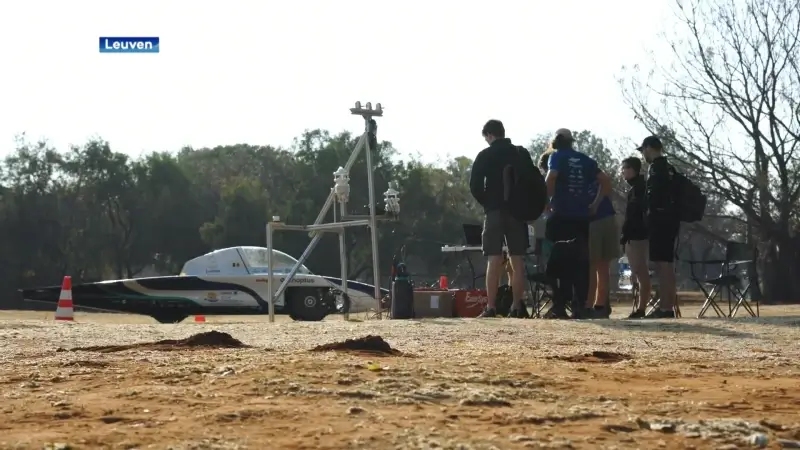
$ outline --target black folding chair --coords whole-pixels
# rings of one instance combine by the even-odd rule
[[[533,267],[533,271],[528,270],[529,265],[525,264],[526,273],[526,277],[528,281],[531,294],[532,318],[542,318],[544,309],[553,301],[553,291],[554,281],[546,273],[546,262],[542,251],[543,239],[539,238],[534,241],[533,251],[527,257],[534,256],[535,260]]]
[[[697,318],[703,318],[710,307],[712,308],[718,317],[735,317],[739,308],[743,308],[753,317],[759,317],[758,297],[754,297],[753,302],[757,304],[754,312],[747,297],[751,288],[751,280],[755,278],[755,270],[757,255],[753,246],[749,244],[736,242],[726,242],[725,260],[685,261],[690,264],[692,278],[706,297]],[[720,276],[704,280],[695,273],[696,266],[708,266],[711,265],[720,265]],[[717,303],[722,298],[722,291],[725,290],[728,304],[728,310],[727,315]],[[711,286],[710,292],[706,286]]]

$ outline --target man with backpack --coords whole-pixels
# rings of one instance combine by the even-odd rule
[[[659,283],[659,293],[661,301],[659,307],[650,314],[647,318],[675,318],[674,307],[676,303],[676,279],[674,263],[675,257],[675,248],[681,221],[677,196],[676,172],[663,153],[663,146],[659,138],[655,136],[646,137],[638,149],[649,164],[645,193],[646,223],[648,232],[650,261],[654,263]]]
[[[485,214],[482,237],[482,252],[488,259],[485,277],[487,294],[487,305],[480,317],[496,317],[496,302],[503,261],[503,248],[505,243],[511,268],[512,277],[511,284],[513,300],[509,317],[524,318],[530,316],[522,300],[525,289],[524,257],[529,246],[528,223],[538,218],[544,208],[545,199],[543,178],[535,167],[528,151],[523,147],[516,146],[506,137],[503,124],[498,120],[489,120],[482,129],[482,135],[489,147],[481,151],[475,159],[471,171],[470,190],[474,198],[483,208]]]

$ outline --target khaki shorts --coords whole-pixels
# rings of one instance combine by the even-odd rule
[[[610,216],[599,220],[591,221],[589,228],[589,255],[590,261],[610,261],[619,258],[621,253],[619,239],[619,233],[615,216]]]

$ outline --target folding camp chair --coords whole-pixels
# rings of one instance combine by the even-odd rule
[[[533,284],[532,294],[534,302],[532,318],[548,318],[553,305],[555,284],[558,283],[543,271],[539,272],[527,274],[528,281]],[[572,315],[571,302],[566,302],[565,307],[567,315]]]
[[[757,304],[754,312],[747,297],[751,288],[751,281],[756,275],[755,263],[757,256],[755,249],[750,244],[735,242],[726,242],[725,260],[687,261],[691,267],[692,278],[705,295],[705,299],[697,318],[702,318],[711,307],[718,317],[734,317],[741,306],[753,317],[759,317],[758,297],[751,299]],[[719,278],[701,279],[695,272],[695,266],[699,266],[717,265],[721,266]],[[722,297],[723,289],[727,293],[726,297],[728,302],[728,312],[727,315],[717,303]],[[710,292],[705,286],[711,286]],[[747,280],[745,285],[745,275]]]
[[[526,254],[524,267],[530,293],[529,304],[532,308],[531,318],[541,318],[540,310],[552,299],[552,294],[547,277],[544,270],[544,264],[542,264],[541,239],[536,239],[533,245]],[[531,268],[528,263],[531,257],[532,256],[534,260]]]

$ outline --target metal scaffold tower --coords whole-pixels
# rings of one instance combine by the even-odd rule
[[[365,123],[365,130],[359,139],[348,161],[334,173],[334,186],[313,225],[291,225],[281,222],[281,218],[274,215],[266,227],[269,272],[268,279],[268,297],[269,321],[274,323],[274,300],[282,295],[297,272],[311,254],[325,232],[339,233],[341,276],[341,292],[343,299],[347,299],[347,288],[348,266],[345,235],[346,227],[365,226],[370,227],[374,290],[374,295],[378,310],[378,318],[382,318],[382,313],[377,226],[378,222],[384,220],[397,220],[400,212],[399,193],[391,184],[384,194],[385,214],[376,214],[375,189],[373,175],[373,151],[377,141],[376,137],[377,125],[375,118],[384,116],[381,104],[377,103],[374,109],[368,101],[364,107],[357,101],[354,108],[350,108],[351,114],[361,116]],[[312,239],[298,260],[276,289],[273,271],[273,233],[278,230],[307,231]],[[369,207],[369,215],[349,215],[347,209],[350,191],[349,174],[362,149],[366,149],[366,161]],[[333,221],[325,223],[325,218],[334,202],[339,203],[339,214],[334,210]],[[345,308],[345,318],[348,318],[348,312]]]

